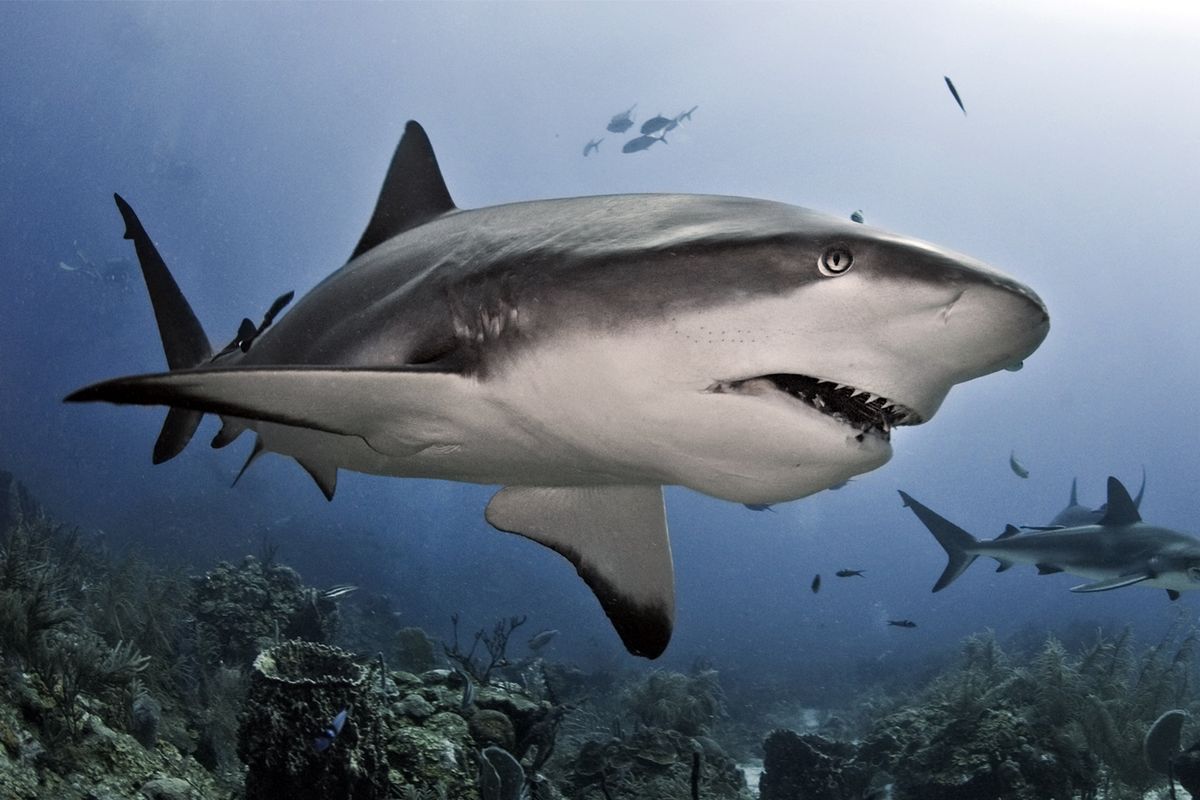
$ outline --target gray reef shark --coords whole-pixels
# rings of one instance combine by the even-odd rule
[[[929,244],[798,207],[755,199],[696,195],[626,195],[543,200],[460,211],[452,201],[424,129],[410,121],[392,160],[376,208],[350,259],[250,342],[214,360],[208,339],[132,208],[116,199],[143,268],[171,371],[114,379],[78,390],[66,400],[170,406],[154,455],[161,462],[183,450],[205,412],[223,417],[214,446],[226,445],[248,428],[258,436],[251,459],[266,450],[294,457],[332,499],[338,470],[501,485],[484,512],[492,526],[535,540],[568,558],[594,592],[629,651],[652,658],[665,650],[674,621],[674,576],[661,487],[676,484],[735,503],[772,504],[810,495],[888,462],[892,427],[929,421],[953,385],[1005,368],[1033,353],[1049,330],[1047,310],[1031,289],[981,263]]]
[[[1108,498],[1103,516],[1093,524],[1027,533],[1011,525],[996,539],[982,542],[901,491],[903,501],[936,538],[948,555],[948,565],[932,589],[936,592],[948,587],[979,556],[994,558],[999,564],[997,571],[1004,571],[1016,564],[1034,564],[1040,574],[1068,573],[1092,580],[1072,588],[1072,592],[1100,592],[1137,584],[1166,589],[1172,600],[1178,599],[1180,591],[1200,589],[1200,540],[1188,534],[1142,522],[1137,507],[1125,488],[1115,477],[1108,477]]]
[[[1097,524],[1105,515],[1107,506],[1103,505],[1094,509],[1082,505],[1078,502],[1077,491],[1077,479],[1073,477],[1068,505],[1062,510],[1045,526],[1021,526],[1030,530],[1053,530],[1066,527],[1072,527]],[[1141,484],[1138,493],[1133,499],[1134,507],[1140,511],[1140,507],[1144,494],[1146,483],[1145,471],[1143,468]]]

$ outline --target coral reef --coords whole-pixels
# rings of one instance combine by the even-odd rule
[[[292,640],[263,651],[254,661],[251,686],[238,737],[238,754],[247,766],[246,798],[286,798],[322,800],[334,796],[357,800],[375,800],[386,796],[388,762],[383,750],[384,737],[373,688],[379,685],[368,681],[371,672],[357,665],[350,654],[332,646]],[[343,723],[323,740],[316,737],[343,711]]]
[[[855,757],[857,748],[850,744],[831,740],[816,734],[801,735],[787,730],[774,730],[764,741],[764,770],[759,782],[760,800],[838,800],[861,797],[869,785],[870,773]]]
[[[336,604],[315,589],[305,586],[296,572],[288,567],[273,563],[265,564],[252,556],[246,556],[238,567],[223,562],[205,575],[193,579],[194,595],[193,607],[196,621],[207,628],[216,639],[217,657],[228,664],[249,664],[261,650],[286,638],[320,642],[329,642],[337,628],[338,611]]]
[[[768,800],[805,800],[861,796],[881,773],[890,777],[893,797],[916,800],[1036,800],[1054,797],[1142,798],[1162,778],[1149,771],[1143,758],[1143,738],[1164,707],[1190,701],[1194,632],[1178,624],[1156,645],[1136,654],[1128,630],[1115,637],[1097,635],[1094,643],[1073,656],[1052,636],[1032,655],[1018,660],[1004,653],[990,633],[969,638],[963,646],[961,663],[910,697],[875,707],[867,733],[855,744],[777,730],[768,737],[761,796]]]

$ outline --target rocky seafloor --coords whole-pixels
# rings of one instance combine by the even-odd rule
[[[988,633],[966,640],[959,658],[923,686],[863,693],[846,709],[806,709],[780,692],[768,708],[726,702],[727,684],[737,678],[699,663],[688,673],[588,671],[538,656],[518,616],[499,619],[491,627],[440,642],[380,611],[387,598],[312,587],[268,551],[189,576],[107,553],[78,531],[52,521],[13,475],[0,474],[0,798],[82,800],[218,798],[528,800],[751,800],[858,800],[863,797],[932,800],[1027,800],[1167,797],[1167,778],[1147,765],[1142,742],[1155,719],[1168,708],[1196,711],[1195,632],[1181,621],[1160,643],[1139,646],[1127,631],[1068,648],[1051,637],[1034,648],[1002,647]]]

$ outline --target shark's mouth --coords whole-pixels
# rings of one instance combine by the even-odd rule
[[[756,393],[769,386],[858,431],[855,438],[861,442],[868,433],[889,440],[892,427],[919,424],[923,421],[920,415],[908,407],[889,399],[850,385],[799,374],[777,373],[746,379],[722,382],[712,387],[713,392]]]

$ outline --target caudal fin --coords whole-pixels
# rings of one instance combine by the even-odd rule
[[[979,542],[970,534],[915,500],[904,492],[899,492],[906,507],[910,508],[934,536],[948,554],[948,564],[931,591],[937,592],[948,586],[971,565],[978,555],[970,552]]]
[[[151,301],[168,365],[172,371],[195,367],[210,360],[212,356],[211,345],[198,320],[136,214],[123,197],[113,195],[126,226],[124,238],[133,241]],[[199,425],[203,415],[201,411],[172,408],[167,416],[153,450],[153,463],[158,464],[175,457],[186,447]]]

